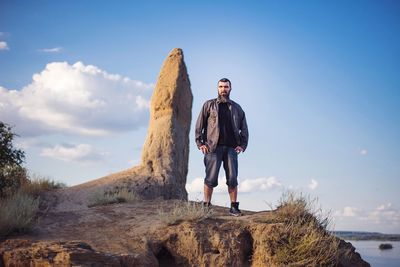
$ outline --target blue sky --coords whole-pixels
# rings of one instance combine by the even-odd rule
[[[73,185],[136,165],[139,161],[148,121],[148,102],[162,63],[172,47],[183,48],[193,91],[193,124],[204,101],[216,96],[216,81],[222,77],[231,78],[233,88],[231,97],[241,104],[246,113],[250,132],[249,149],[239,158],[239,175],[241,182],[239,200],[243,209],[262,210],[271,208],[266,203],[276,205],[282,192],[287,189],[297,190],[318,198],[323,210],[332,214],[336,230],[361,230],[400,233],[400,200],[398,196],[400,185],[400,74],[400,4],[396,1],[214,1],[8,1],[0,0],[0,120],[12,124],[21,137],[16,141],[27,153],[27,166],[31,171]],[[201,180],[204,174],[202,155],[194,144],[192,127],[189,165],[188,184],[190,199],[201,199]],[[212,198],[216,204],[228,205],[228,196],[223,181]]]

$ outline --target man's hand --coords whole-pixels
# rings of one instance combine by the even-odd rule
[[[237,146],[235,149],[236,153],[238,154],[244,151],[244,150],[241,146]]]
[[[209,153],[209,150],[206,145],[203,145],[198,148],[203,152],[201,153],[205,154]]]

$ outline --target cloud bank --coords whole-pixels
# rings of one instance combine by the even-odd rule
[[[107,153],[97,151],[91,146],[87,144],[70,145],[66,144],[67,145],[57,145],[53,147],[49,148],[44,148],[40,155],[43,156],[58,159],[63,161],[72,162],[88,162],[101,160]]]
[[[341,210],[337,210],[334,214],[334,216],[339,217],[353,217],[357,216],[358,210],[358,209],[354,207],[346,206]]]
[[[273,176],[266,178],[265,177],[261,178],[251,179],[246,179],[242,181],[239,185],[239,191],[244,193],[248,193],[258,191],[265,191],[276,188],[283,186],[282,185],[281,183],[276,177]]]
[[[238,191],[241,193],[261,192],[271,190],[277,188],[282,187],[281,183],[276,177],[272,176],[267,178],[245,179],[239,182],[239,186]],[[196,178],[191,182],[186,184],[186,190],[190,193],[196,193],[203,192],[204,182],[204,178]],[[227,193],[226,181],[226,177],[218,177],[218,186],[214,189],[214,193]]]
[[[335,211],[334,214],[335,219],[340,220],[338,221],[343,221],[347,219],[357,220],[361,222],[366,222],[369,224],[376,224],[374,225],[382,224],[386,225],[390,228],[396,229],[400,229],[400,210],[395,208],[391,203],[382,204],[371,210],[365,210],[354,207],[347,206],[340,210]]]
[[[133,130],[145,125],[148,123],[149,101],[154,85],[130,79],[117,74],[110,74],[93,65],[84,65],[81,61],[71,65],[66,62],[55,62],[47,64],[42,72],[33,75],[33,79],[31,83],[20,90],[9,90],[0,86],[0,108],[1,120],[15,126],[16,132],[25,137],[59,133],[95,136],[102,136],[117,132]]]

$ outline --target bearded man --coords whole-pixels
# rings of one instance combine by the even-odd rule
[[[239,209],[239,202],[237,202],[238,184],[237,175],[238,177],[238,154],[246,150],[248,142],[248,129],[245,114],[239,104],[230,99],[230,93],[232,89],[230,80],[223,78],[218,81],[218,97],[205,102],[201,110],[197,120],[195,132],[195,140],[198,147],[204,155],[205,172],[206,174],[204,181],[204,198],[203,205],[209,207],[211,204],[211,199],[214,187],[218,186],[218,175],[222,162],[226,176],[226,182],[231,203],[231,205],[229,213],[234,216],[240,216],[241,212]]]

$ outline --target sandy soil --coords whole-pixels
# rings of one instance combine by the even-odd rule
[[[90,244],[95,250],[103,252],[119,254],[122,253],[130,253],[143,250],[147,240],[152,234],[168,226],[161,219],[158,210],[169,211],[179,200],[148,200],[138,201],[134,203],[122,203],[91,207],[87,207],[87,195],[95,191],[91,189],[77,187],[58,190],[54,192],[48,193],[45,197],[47,203],[40,214],[36,225],[31,233],[22,235],[18,235],[18,238],[24,239],[48,241],[81,241]],[[211,220],[220,223],[241,220],[249,220],[249,216],[256,214],[256,212],[244,211],[244,216],[237,218],[228,215],[229,209],[223,207],[213,206],[213,215]],[[252,216],[252,220],[256,219],[256,216]],[[265,217],[265,212],[261,212],[260,217],[263,213]]]

